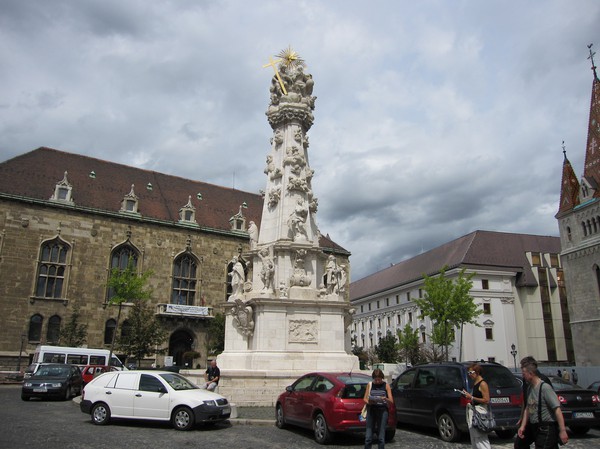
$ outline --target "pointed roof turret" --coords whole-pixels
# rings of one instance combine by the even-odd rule
[[[595,54],[591,49],[592,43],[588,47],[591,55],[587,58],[591,60],[592,70],[594,74],[589,118],[588,133],[584,171],[584,177],[588,179],[593,179],[597,185],[600,185],[600,84],[593,58]],[[600,197],[600,189],[594,193],[594,197]]]
[[[559,209],[556,215],[557,217],[566,212],[570,211],[579,204],[579,196],[580,184],[570,163],[566,155],[566,150],[563,140],[563,151],[564,157],[562,175],[560,200]]]

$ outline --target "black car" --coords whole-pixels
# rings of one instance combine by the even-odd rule
[[[398,423],[432,427],[437,428],[442,439],[450,442],[459,440],[462,432],[468,432],[466,417],[466,406],[469,401],[460,393],[463,389],[472,391],[472,381],[468,378],[467,369],[473,363],[481,365],[483,378],[489,384],[491,406],[497,426],[494,430],[500,438],[512,438],[516,432],[522,404],[522,396],[521,385],[509,369],[499,364],[491,362],[441,362],[418,365],[402,373],[391,385],[395,403]]]
[[[27,401],[33,397],[43,398],[44,397],[50,397],[59,398],[67,400],[74,396],[81,394],[83,383],[83,379],[79,367],[75,365],[63,364],[42,364],[29,378],[24,380],[21,395],[22,400]]]
[[[592,389],[585,389],[561,378],[557,376],[548,376],[561,404],[561,408],[565,423],[569,428],[573,434],[578,435],[585,434],[593,427],[600,425],[600,401],[598,392]]]

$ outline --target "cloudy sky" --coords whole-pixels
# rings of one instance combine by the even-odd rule
[[[264,163],[272,131],[265,118],[272,70],[261,66],[289,45],[301,55],[315,81],[316,108],[309,149],[310,165],[315,171],[313,189],[320,202],[317,221],[321,230],[352,253],[352,281],[478,229],[558,236],[556,219],[563,157],[562,140],[578,177],[582,174],[592,79],[587,44],[600,48],[600,2],[593,0],[504,1],[304,0],[214,0],[0,0],[0,161],[45,146],[257,193],[266,186]]]

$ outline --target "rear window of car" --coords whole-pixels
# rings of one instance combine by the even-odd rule
[[[510,370],[503,366],[497,365],[482,365],[482,376],[491,388],[521,388],[521,384],[519,382]],[[472,382],[469,378],[470,387]]]

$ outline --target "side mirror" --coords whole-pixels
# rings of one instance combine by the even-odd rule
[[[287,392],[290,393],[293,391],[292,386],[287,386],[286,389]]]

